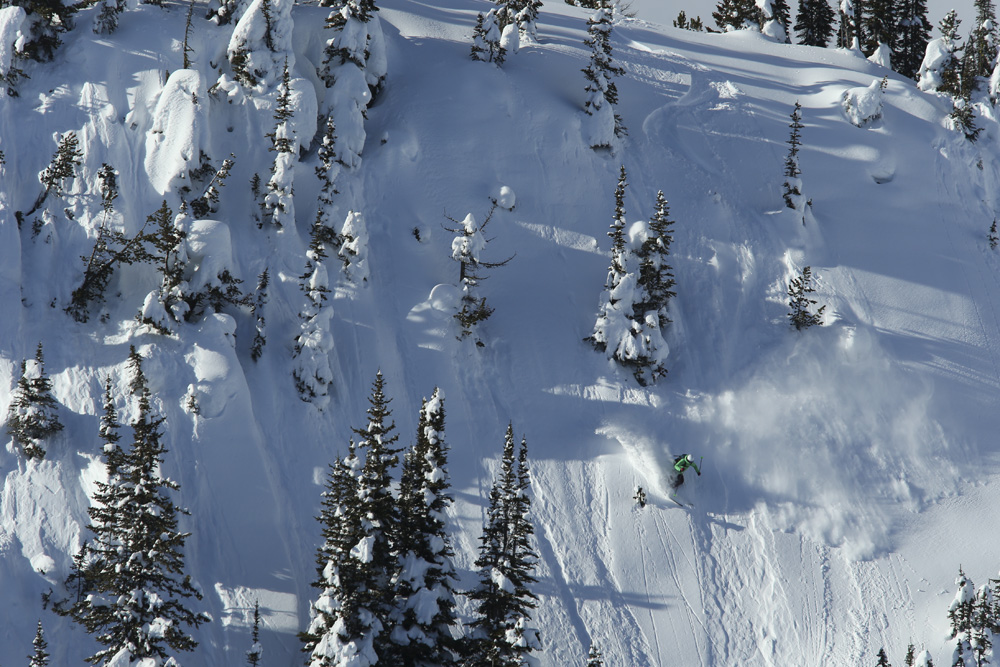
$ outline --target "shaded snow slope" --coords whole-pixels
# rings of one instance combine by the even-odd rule
[[[380,13],[390,63],[386,87],[369,111],[361,165],[340,174],[335,219],[363,213],[369,236],[367,285],[348,284],[330,262],[334,377],[329,408],[321,413],[298,399],[291,377],[292,346],[304,297],[298,286],[318,189],[313,119],[296,121],[304,151],[295,173],[296,227],[258,229],[248,184],[255,173],[268,180],[275,94],[230,95],[228,84],[212,92],[232,29],[195,20],[191,70],[181,70],[185,6],[143,6],[122,16],[120,33],[96,38],[82,26],[68,37],[53,67],[32,66],[17,98],[0,99],[0,147],[7,159],[0,201],[0,407],[8,405],[19,363],[42,340],[65,428],[39,464],[0,449],[0,664],[14,664],[28,653],[37,618],[44,621],[54,664],[71,664],[94,651],[90,638],[40,605],[41,594],[58,589],[86,532],[88,497],[101,473],[97,429],[104,378],[111,373],[123,422],[129,419],[124,361],[135,344],[168,429],[165,472],[181,484],[177,503],[190,508],[187,563],[215,620],[194,634],[202,645],[180,663],[193,666],[241,662],[249,646],[253,601],[260,599],[267,664],[300,665],[298,632],[306,627],[320,528],[314,521],[326,468],[364,418],[370,384],[381,367],[402,441],[410,441],[422,398],[443,387],[456,500],[452,521],[463,584],[468,587],[487,493],[507,422],[527,437],[532,463],[544,666],[582,664],[590,641],[600,643],[610,665],[859,665],[884,645],[893,657],[912,639],[946,661],[944,616],[959,562],[977,582],[996,574],[997,434],[1000,426],[1000,259],[985,241],[1000,202],[1000,126],[990,119],[977,145],[945,127],[949,104],[852,53],[774,44],[750,34],[707,35],[626,20],[613,32],[621,115],[630,132],[613,153],[592,151],[581,134],[586,13],[562,4],[545,5],[537,36],[500,69],[468,59],[474,17],[487,3],[386,1]],[[159,279],[148,267],[127,267],[112,283],[106,309],[80,325],[63,313],[101,223],[97,170],[108,162],[121,174],[115,225],[132,235],[164,200],[177,212],[184,165],[196,166],[203,150],[216,169],[231,152],[236,163],[220,197],[217,253],[248,288],[269,268],[268,342],[257,364],[249,356],[254,323],[245,311],[205,318],[166,338],[138,328],[133,318]],[[660,188],[670,200],[678,296],[672,304],[667,378],[646,389],[587,345],[606,273],[614,188],[621,163],[628,169],[627,218],[648,218]],[[447,308],[458,298],[449,219],[482,218],[504,185],[517,202],[513,210],[496,209],[484,258],[516,257],[481,286],[495,313],[479,331],[484,347],[462,340]],[[18,230],[12,211],[30,209],[59,134],[76,131],[86,158],[64,201],[49,202],[50,220]],[[294,8],[295,85],[319,85],[324,9]],[[802,191],[813,203],[804,223],[781,202],[782,168],[794,101],[803,104]],[[814,272],[827,326],[796,332],[787,325],[786,285],[807,264]],[[881,119],[857,128],[843,109],[844,92],[867,89],[888,74]],[[666,498],[672,457],[686,451],[705,458],[703,476],[689,475],[680,495],[696,507],[682,510]],[[648,490],[650,505],[639,511],[631,500],[637,484]]]

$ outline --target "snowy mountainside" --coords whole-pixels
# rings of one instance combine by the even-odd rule
[[[531,460],[544,666],[582,664],[590,642],[601,644],[610,665],[862,664],[882,645],[894,656],[912,639],[942,664],[949,658],[944,616],[959,563],[979,582],[998,571],[996,524],[1000,382],[1000,258],[985,241],[1000,200],[1000,125],[986,116],[976,144],[946,126],[949,104],[850,52],[773,44],[756,34],[695,34],[628,19],[613,28],[614,57],[624,68],[618,110],[630,132],[612,152],[589,149],[582,132],[585,12],[554,2],[542,8],[536,43],[523,44],[501,69],[468,58],[478,2],[382,2],[389,78],[368,115],[361,165],[338,178],[337,212],[360,211],[368,224],[370,276],[366,284],[334,281],[331,403],[322,413],[299,400],[291,376],[292,344],[304,298],[298,286],[319,187],[316,177],[324,8],[294,7],[295,123],[305,151],[294,172],[296,225],[258,230],[248,184],[255,173],[267,179],[276,95],[236,95],[219,85],[230,31],[195,16],[191,70],[181,70],[186,5],[139,6],[123,14],[118,33],[95,37],[84,11],[51,65],[33,66],[17,97],[0,101],[0,148],[6,157],[0,201],[0,408],[6,411],[23,360],[41,340],[65,430],[50,443],[46,460],[26,462],[11,446],[0,451],[0,664],[15,664],[27,654],[37,619],[43,618],[54,664],[70,664],[93,652],[93,642],[79,628],[41,608],[41,595],[60,588],[86,532],[87,508],[102,470],[96,433],[105,376],[110,374],[123,423],[134,416],[123,367],[131,344],[141,352],[157,408],[168,421],[165,473],[180,484],[177,501],[190,509],[186,562],[215,621],[193,633],[201,646],[179,660],[190,666],[240,662],[249,644],[253,599],[260,599],[266,663],[301,665],[299,633],[307,624],[320,528],[314,520],[327,467],[363,420],[375,370],[383,371],[402,442],[411,439],[421,398],[444,389],[456,506],[451,517],[462,584],[470,587],[482,516],[506,424],[527,437]],[[216,167],[232,152],[236,164],[222,192],[205,267],[229,267],[249,290],[264,267],[271,272],[267,344],[258,363],[249,358],[253,324],[247,312],[209,316],[165,336],[137,327],[134,317],[159,278],[149,266],[125,267],[113,281],[104,315],[81,325],[64,313],[103,214],[96,175],[104,162],[119,170],[118,225],[133,235],[164,200],[176,213],[185,169],[197,167],[202,150]],[[670,200],[678,297],[672,303],[667,377],[646,388],[587,344],[607,269],[614,186],[621,163],[628,169],[627,219],[649,218],[659,188]],[[516,195],[514,210],[497,209],[489,226],[488,260],[516,256],[482,285],[495,313],[481,328],[482,348],[461,340],[450,312],[458,276],[447,219],[485,215],[503,185]],[[13,212],[30,209],[59,135],[72,131],[79,137],[84,161],[53,221],[18,229]],[[802,193],[814,202],[804,224],[782,204],[781,189],[789,116],[796,100],[803,104]],[[811,265],[828,326],[797,332],[787,325],[787,280]],[[860,129],[851,123],[841,100],[888,75],[881,118]],[[686,451],[705,458],[703,476],[689,476],[680,494],[695,507],[681,510],[666,498],[672,456]],[[640,511],[631,498],[640,484],[651,502]]]

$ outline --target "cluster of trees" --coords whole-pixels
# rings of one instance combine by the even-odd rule
[[[378,372],[370,395],[367,426],[353,429],[358,441],[350,440],[347,455],[331,465],[319,519],[324,540],[317,552],[317,599],[312,603],[312,622],[301,636],[310,667],[449,666],[495,665],[513,667],[532,663],[531,654],[541,648],[537,630],[529,625],[537,598],[530,588],[536,581],[533,572],[538,557],[531,543],[529,476],[525,439],[516,451],[512,425],[507,427],[499,475],[492,487],[476,565],[480,569],[479,584],[466,594],[476,608],[473,618],[462,628],[456,612],[457,578],[444,515],[453,502],[447,470],[448,447],[444,438],[444,397],[438,388],[422,405],[414,444],[404,451],[394,445],[398,440],[382,375]],[[404,457],[398,483],[394,479],[401,451]]]
[[[994,648],[1000,635],[1000,578],[989,579],[988,583],[977,588],[960,566],[956,584],[958,589],[947,613],[950,626],[950,639],[955,641],[949,667],[982,667],[995,664],[1000,657]],[[926,650],[916,654],[914,645],[910,643],[903,663],[908,667],[934,667],[932,657]],[[876,658],[876,667],[892,667],[883,648],[879,648]]]

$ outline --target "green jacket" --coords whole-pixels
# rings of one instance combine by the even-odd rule
[[[685,457],[681,456],[675,461],[674,468],[677,473],[681,474],[685,472],[689,467],[693,467],[700,476],[701,472],[697,465],[692,461],[688,461]]]

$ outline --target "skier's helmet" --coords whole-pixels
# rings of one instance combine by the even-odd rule
[[[686,454],[684,458],[686,462],[691,463],[693,463],[693,460],[691,455],[690,454]]]

